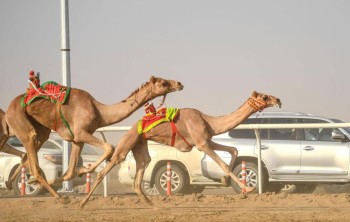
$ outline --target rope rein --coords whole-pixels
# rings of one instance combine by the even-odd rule
[[[248,100],[248,104],[256,111],[261,111],[267,107],[267,101],[262,101],[257,99],[253,97],[250,97]]]
[[[61,91],[58,93],[50,93],[43,89],[41,90],[43,91],[38,90],[34,83],[32,81],[28,80],[28,81],[32,86],[35,90],[35,91],[39,93],[39,95],[49,96],[53,96],[56,99],[60,98],[61,95],[63,91]]]

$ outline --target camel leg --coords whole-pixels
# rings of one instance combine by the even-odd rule
[[[0,151],[3,152],[10,154],[15,155],[21,158],[22,160],[26,154],[27,153],[25,153],[14,148],[7,143],[4,143],[2,147],[2,150],[0,147]]]
[[[134,148],[132,150],[136,163],[136,172],[134,181],[134,185],[133,187],[135,192],[147,203],[155,209],[158,209],[158,207],[152,203],[149,199],[143,192],[141,188],[142,181],[145,170],[150,162],[151,158],[148,151],[147,141],[145,140],[140,140],[140,142],[136,144]]]
[[[63,181],[67,181],[73,179],[75,176],[75,170],[77,166],[82,149],[82,148],[84,144],[82,143],[78,143],[72,142],[72,148],[70,156],[70,159],[67,171],[60,177],[55,179],[51,184],[51,185],[54,184],[62,183]]]
[[[75,136],[74,141],[78,144],[82,143],[80,144],[86,143],[90,145],[98,147],[103,149],[104,153],[96,162],[91,165],[89,169],[85,167],[81,167],[81,168],[77,170],[77,175],[80,176],[83,174],[93,172],[103,161],[107,159],[113,154],[114,150],[114,146],[111,145],[95,137],[89,133],[87,132],[82,132]],[[70,165],[67,171],[71,171],[73,166],[74,165]],[[73,170],[75,169],[74,167]]]
[[[245,185],[231,172],[230,168],[214,151],[211,147],[215,147],[215,143],[211,141],[208,142],[210,143],[205,145],[199,146],[197,145],[200,149],[208,155],[221,167],[224,172],[228,175],[243,189],[245,189],[246,193],[252,192],[252,191],[256,189],[253,187],[249,187]]]
[[[110,160],[104,169],[98,173],[96,179],[92,188],[90,191],[83,200],[80,206],[82,208],[83,208],[96,188],[100,183],[108,172],[116,165],[125,160],[126,156],[129,152],[132,148],[133,149],[138,140],[143,139],[137,133],[137,129],[135,124],[121,139]],[[136,135],[132,134],[136,131]]]
[[[111,159],[103,169],[98,173],[94,183],[91,190],[90,191],[84,198],[81,203],[80,207],[83,208],[88,201],[90,197],[94,191],[103,179],[107,174],[114,166],[118,164],[124,160],[127,154],[123,155],[121,155],[121,153],[119,149],[115,149],[114,153]]]
[[[94,191],[103,179],[108,172],[117,164],[122,161],[111,161],[109,162],[108,162],[105,168],[98,173],[93,186],[92,187],[90,191],[84,198],[81,203],[80,208],[84,208],[85,205],[88,201],[90,197]]]
[[[39,123],[35,122],[33,122],[33,126],[34,126],[36,132],[40,131],[42,133],[36,137],[38,146],[36,149],[36,151],[37,153],[43,144],[49,137],[51,130],[45,127]],[[23,166],[24,166],[30,170],[29,162],[28,161],[27,154],[20,151],[19,152],[23,153],[21,157],[21,163],[17,168],[13,174],[11,176],[9,180],[5,182],[6,185],[9,190],[12,190],[12,186],[13,182],[18,174],[20,173]],[[34,178],[32,177],[26,182],[29,183],[34,183],[38,181]]]
[[[22,109],[15,109],[15,111],[6,114],[5,117],[9,127],[12,131],[18,138],[23,144],[26,150],[29,163],[29,168],[31,172],[31,175],[35,177],[41,184],[43,186],[55,197],[60,197],[52,188],[42,176],[40,173],[41,170],[38,162],[37,151],[43,143],[44,137],[48,137],[50,130],[41,132],[37,134],[35,127],[30,121],[25,113]],[[10,104],[9,110],[10,108],[12,104]],[[48,133],[46,136],[47,131]]]
[[[238,151],[235,147],[231,147],[227,146],[212,142],[211,147],[213,150],[224,151],[230,153],[231,157],[231,158],[230,162],[228,166],[229,166],[231,172],[233,170],[234,164],[236,160],[238,155]],[[226,175],[227,176],[223,176],[221,179],[222,184],[227,187],[229,183],[230,176]]]

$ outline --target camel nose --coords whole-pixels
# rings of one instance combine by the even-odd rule
[[[279,107],[280,109],[282,105],[282,104],[280,99],[277,99],[277,103]]]

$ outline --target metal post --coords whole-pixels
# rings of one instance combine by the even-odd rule
[[[71,86],[70,67],[70,57],[69,34],[69,17],[68,0],[61,0],[61,54],[62,76],[62,81],[63,85],[70,87]],[[68,166],[71,150],[71,144],[66,141],[63,141],[63,172],[67,172]],[[72,192],[73,190],[73,182],[71,181],[66,181],[64,182],[63,183],[62,192]]]
[[[105,197],[109,196],[108,195],[108,185],[107,187],[108,183],[107,185],[108,178],[108,174],[107,173],[103,179],[104,196]],[[107,142],[107,140],[104,134],[104,132],[100,132],[100,136],[101,135],[104,142]],[[108,161],[104,160],[104,169],[107,165],[107,162]]]
[[[259,129],[254,129],[254,130],[256,137],[257,141],[258,155],[258,178],[259,190],[259,194],[262,194],[262,174],[261,157],[261,145]]]
[[[108,196],[107,179],[108,175],[107,173],[103,179],[103,183],[104,193],[104,197],[107,197]],[[104,164],[104,169],[107,165],[107,162],[105,159]]]

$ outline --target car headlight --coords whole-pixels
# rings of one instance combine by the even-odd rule
[[[60,165],[62,164],[62,155],[54,154],[44,154],[43,157],[49,161],[55,164]]]

